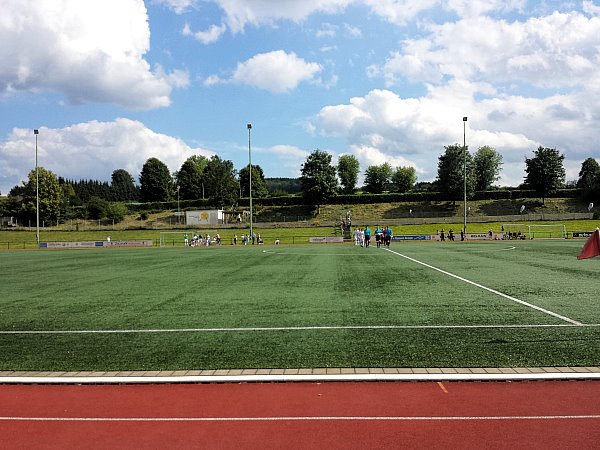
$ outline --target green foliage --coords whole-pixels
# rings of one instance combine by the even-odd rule
[[[168,168],[163,162],[156,158],[149,158],[144,164],[140,175],[141,191],[141,199],[146,202],[157,201],[167,201],[172,198],[173,186],[171,175]]]
[[[111,183],[110,188],[111,196],[110,200],[117,201],[136,201],[139,197],[139,189],[135,186],[134,179],[131,174],[124,169],[116,169],[111,176]]]
[[[399,167],[393,172],[391,177],[392,189],[397,192],[402,193],[411,191],[417,179],[416,172],[415,168],[411,166],[407,167]]]
[[[338,160],[337,172],[342,188],[342,193],[347,194],[353,193],[356,189],[360,167],[359,163],[355,156],[351,155],[341,155]]]
[[[493,184],[493,183],[499,179],[499,175],[502,164],[502,156],[493,148],[489,146],[482,146],[477,151],[473,159],[475,170],[476,181],[475,188],[478,191],[488,190]]]
[[[265,197],[268,195],[268,190],[265,181],[264,173],[262,169],[259,165],[252,165],[252,193],[253,199]],[[248,165],[239,171],[239,179],[242,197],[249,197],[249,193],[250,173]]]
[[[300,181],[298,178],[265,178],[265,182],[269,193],[271,196],[275,196],[295,194],[300,193],[302,189]]]
[[[466,184],[467,198],[471,198],[474,192],[475,182],[475,170],[471,155],[469,154],[468,149],[458,144],[445,146],[445,152],[439,157],[438,168],[438,175],[436,182],[439,191],[446,199],[455,201],[463,199],[465,188],[465,161],[466,163]]]
[[[525,185],[536,191],[541,198],[543,203],[546,197],[556,192],[559,188],[563,186],[565,179],[565,170],[563,166],[564,156],[556,149],[540,147],[534,153],[534,158],[525,158],[526,170],[526,174]]]
[[[205,192],[207,197],[209,197],[214,204],[219,207],[229,207],[237,203],[239,196],[239,184],[236,178],[235,170],[232,162],[228,160],[223,160],[218,156],[214,155],[208,162],[205,171]]]
[[[367,192],[377,194],[381,193],[389,188],[392,172],[392,166],[387,162],[381,165],[373,165],[368,167],[365,172],[365,181],[364,190]]]
[[[338,188],[338,184],[335,167],[331,165],[332,156],[326,152],[316,149],[307,158],[305,162],[302,166],[300,180],[303,191],[303,195],[307,202],[317,205],[321,205],[325,203],[336,194]]]
[[[203,198],[203,187],[205,172],[205,170],[208,164],[208,160],[206,157],[199,155],[193,155],[186,160],[182,165],[180,169],[175,175],[176,184],[179,188],[179,197],[183,200],[193,200]]]
[[[106,210],[106,215],[108,219],[110,219],[116,223],[122,222],[127,215],[129,214],[129,210],[126,205],[120,202],[114,202],[109,204]]]
[[[600,164],[593,158],[587,158],[582,164],[577,183],[578,188],[582,189],[582,197],[587,200],[592,200],[600,196]]]
[[[101,219],[107,216],[107,210],[110,203],[105,200],[98,197],[92,197],[87,203],[86,207],[87,213],[88,218],[95,220]]]
[[[56,176],[54,173],[42,167],[38,167],[39,181],[39,216],[41,221],[46,222],[57,222],[61,214],[64,202],[63,190],[60,185]],[[36,204],[37,200],[36,187],[36,170],[34,169],[28,173],[28,182],[24,184],[24,188],[22,192],[23,198],[21,204],[21,215],[30,219],[36,218]]]

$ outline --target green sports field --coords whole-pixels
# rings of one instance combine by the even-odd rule
[[[394,242],[390,249],[362,248],[349,244],[138,249],[104,248],[85,250],[28,250],[0,252],[0,370],[79,371],[343,367],[457,367],[585,366],[600,365],[600,258],[579,261],[575,258],[584,242],[570,239],[468,243]]]

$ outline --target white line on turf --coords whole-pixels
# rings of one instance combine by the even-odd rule
[[[258,332],[328,330],[416,330],[439,329],[515,329],[584,327],[589,328],[599,328],[600,324],[498,324],[476,325],[358,325],[336,326],[299,326],[277,327],[240,327],[163,329],[132,329],[110,330],[0,330],[0,335],[40,335],[63,334],[121,334],[144,333],[206,333],[229,332]]]
[[[520,415],[518,416],[303,416],[259,417],[36,417],[0,416],[0,421],[60,422],[268,422],[291,421],[505,421],[512,420],[528,421],[551,420],[600,420],[600,415]]]
[[[394,254],[431,269],[477,287],[502,297],[509,300],[544,313],[577,326],[583,326],[582,323],[548,310],[500,292],[452,273],[436,267],[418,260],[386,248],[386,250]]]

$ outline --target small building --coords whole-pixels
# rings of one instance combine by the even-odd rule
[[[217,225],[225,223],[225,216],[223,210],[203,210],[199,211],[186,211],[185,213],[186,225]]]

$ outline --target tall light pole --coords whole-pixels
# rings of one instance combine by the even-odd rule
[[[467,119],[466,115],[463,119],[463,153],[464,175],[464,225],[463,230],[466,235],[467,223],[467,169],[466,146],[466,127]]]
[[[249,162],[249,187],[250,221],[250,239],[253,235],[253,215],[252,192],[252,171],[251,148],[251,134],[252,124],[248,122],[247,126],[248,132],[248,140]]]
[[[178,184],[176,189],[177,191],[177,207],[178,205],[177,212],[177,223],[180,224],[180,216],[181,218],[180,209],[180,187]]]
[[[35,156],[36,178],[36,235],[37,245],[39,249],[40,240],[39,219],[39,181],[38,158],[38,138],[39,130],[34,128],[35,142]]]

